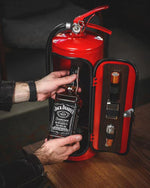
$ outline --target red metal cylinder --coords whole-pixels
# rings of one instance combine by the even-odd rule
[[[83,36],[76,36],[72,34],[73,33],[69,31],[65,32],[67,31],[60,33],[53,38],[52,48],[52,52],[66,57],[71,57],[82,58],[87,60],[94,66],[97,61],[103,58],[104,41],[102,37],[99,35],[93,32],[86,31]]]

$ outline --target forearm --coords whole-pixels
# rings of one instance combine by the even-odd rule
[[[9,111],[11,108],[12,104],[12,100],[15,86],[15,82],[13,81],[3,81],[1,82],[0,83],[0,110],[4,110]]]
[[[7,81],[4,81],[0,82],[0,110],[4,110],[8,111],[10,110],[13,103],[16,103],[29,101],[30,95],[29,83],[27,82],[21,82]],[[36,81],[35,84],[35,92],[37,95],[37,99],[38,101],[42,101],[41,97],[40,99],[41,94],[42,93],[38,92],[37,88],[40,90],[40,88],[38,87],[37,86],[39,81]],[[43,101],[45,99],[44,97]]]

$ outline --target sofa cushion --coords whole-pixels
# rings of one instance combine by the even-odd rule
[[[150,29],[150,23],[149,19],[150,17],[150,13],[149,9],[150,1],[148,0],[126,0],[124,1],[116,0],[112,2],[110,7],[112,14],[116,21],[117,20],[118,20],[120,24],[120,26],[124,26],[132,29],[134,32],[135,33],[139,32],[140,33],[143,35],[149,35]]]
[[[2,22],[3,24],[3,33],[6,44],[11,47],[26,48],[37,48],[35,49],[41,48],[45,48],[46,42],[49,34],[52,29],[53,28],[57,25],[61,23],[72,22],[75,17],[82,14],[86,12],[86,10],[79,7],[71,3],[67,3],[64,7],[57,9],[54,11],[50,11],[49,13],[43,14],[36,16],[32,16],[31,18],[21,19],[9,19],[3,18]]]
[[[7,76],[8,80],[23,81],[32,80],[36,80],[41,78],[46,75],[46,71],[45,56],[45,50],[34,50],[23,49],[19,50],[13,51],[13,53],[8,53],[6,58],[7,70]]]
[[[50,10],[52,11],[53,9],[57,8],[63,4],[64,4],[64,0],[2,0],[2,3],[3,17],[8,18],[17,18],[24,17],[28,16],[33,15],[40,12]]]
[[[111,37],[110,35],[109,52],[109,56],[111,57],[123,59],[126,59],[135,64],[138,70],[139,74],[139,79],[141,80],[150,78],[150,65],[149,61],[150,57],[150,46],[138,38],[119,28],[113,27],[112,29],[111,27],[112,33]]]

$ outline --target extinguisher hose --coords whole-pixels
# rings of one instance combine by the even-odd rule
[[[48,74],[53,71],[52,55],[52,44],[53,36],[54,38],[56,34],[65,29],[66,29],[67,25],[68,24],[62,23],[58,25],[50,32],[50,33],[48,37],[47,43],[46,46],[46,74]]]
[[[53,65],[52,50],[52,41],[56,34],[66,29],[70,29],[68,28],[71,27],[71,24],[67,24],[66,22],[66,24],[62,23],[62,24],[57,25],[50,33],[48,37],[47,43],[46,46],[46,74],[48,74],[53,71]],[[49,120],[51,123],[52,113],[52,109],[54,101],[53,99],[49,98]]]

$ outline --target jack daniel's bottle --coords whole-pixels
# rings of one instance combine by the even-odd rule
[[[79,97],[77,94],[78,87],[79,71],[79,67],[75,66],[71,66],[70,74],[77,74],[77,79],[73,82],[72,83],[67,85],[66,87],[66,91],[64,93],[58,94],[57,93],[53,108],[52,117],[50,125],[50,137],[63,137],[71,135],[76,133],[77,126],[79,113],[80,109],[79,102]]]

